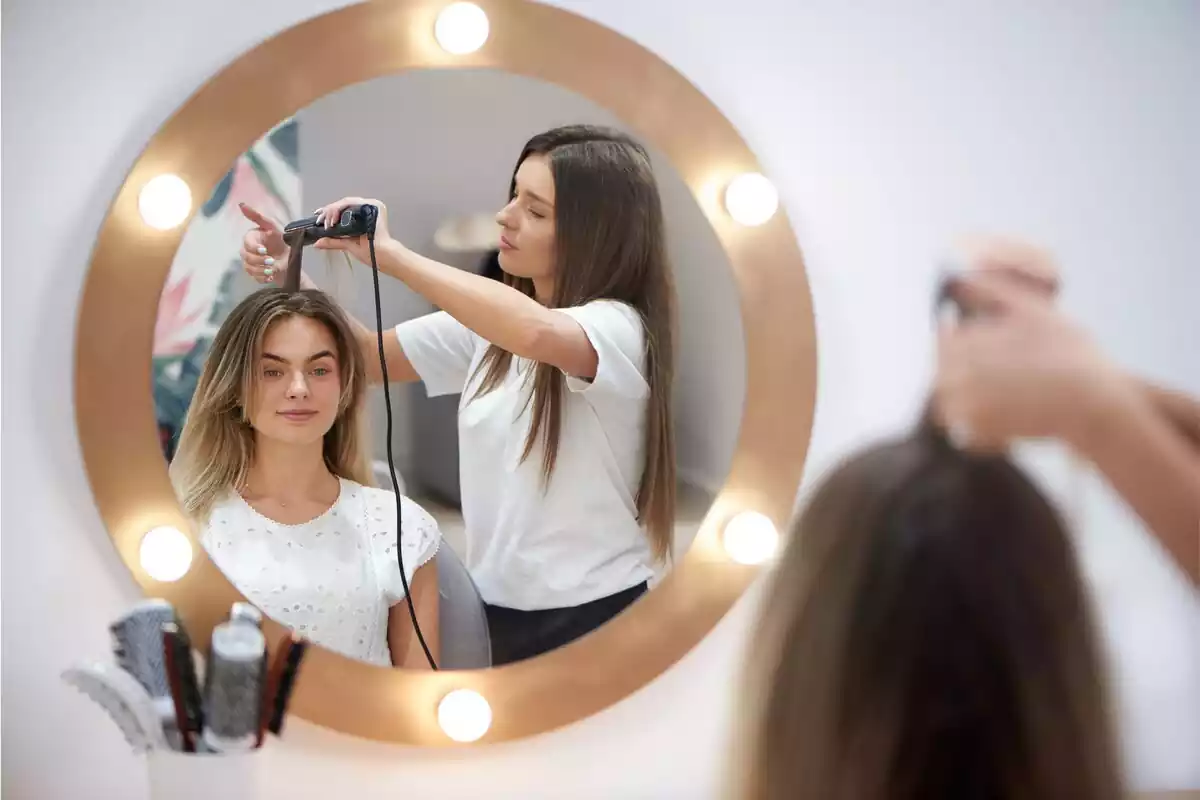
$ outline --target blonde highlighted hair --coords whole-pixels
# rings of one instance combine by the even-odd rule
[[[170,477],[187,515],[202,523],[225,493],[242,486],[255,457],[255,431],[251,426],[247,409],[253,406],[264,339],[273,324],[292,317],[307,317],[327,327],[335,342],[341,385],[338,417],[324,439],[324,463],[333,474],[369,486],[372,482],[364,412],[367,383],[363,358],[345,314],[329,296],[317,289],[296,291],[273,287],[255,292],[240,303],[220,327],[201,373],[170,469]]]

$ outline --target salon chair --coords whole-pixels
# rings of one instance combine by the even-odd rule
[[[492,663],[489,633],[484,604],[477,588],[466,567],[456,553],[443,541],[435,556],[439,590],[439,620],[441,651],[438,666],[442,669],[480,669],[490,667]]]
[[[371,465],[372,471],[376,486],[391,491],[393,487],[391,480],[388,475],[388,465],[387,461],[381,460],[374,460]],[[405,481],[398,469],[395,474],[397,487],[399,494],[403,495],[407,494]]]

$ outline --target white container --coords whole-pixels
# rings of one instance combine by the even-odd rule
[[[262,796],[260,790],[261,757],[263,750],[223,755],[205,753],[188,754],[171,751],[154,751],[146,755],[150,800],[251,800]]]

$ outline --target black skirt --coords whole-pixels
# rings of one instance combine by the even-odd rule
[[[629,589],[577,606],[526,611],[485,604],[492,651],[492,665],[497,666],[530,658],[560,647],[598,628],[624,610],[647,591],[647,583],[643,582]]]

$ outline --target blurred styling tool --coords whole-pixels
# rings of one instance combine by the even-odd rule
[[[242,621],[247,622],[261,628],[262,620],[262,614],[256,607],[251,604],[242,602],[237,602],[232,605],[230,616],[230,621]]]
[[[162,599],[141,602],[110,625],[115,663],[84,661],[65,670],[61,678],[97,703],[115,723],[130,746],[136,753],[171,752],[212,756],[260,748],[266,733],[280,734],[292,688],[307,646],[306,641],[292,635],[279,642],[270,674],[267,669],[270,652],[261,627],[261,613],[247,603],[234,603],[229,619],[213,629],[201,692],[197,660],[189,637],[173,606]]]
[[[164,656],[163,629],[168,624],[180,627],[181,623],[174,608],[167,601],[154,599],[141,602],[110,625],[113,652],[117,665],[135,678],[146,690],[153,700],[155,708],[162,722],[166,739],[175,746],[180,735]]]
[[[264,668],[267,650],[265,637],[257,626],[241,620],[233,619],[217,626],[213,631],[205,680],[203,741],[208,748],[220,752],[252,749],[256,743],[264,686]]]
[[[956,281],[964,272],[963,267],[956,262],[947,260],[940,265],[938,282],[935,295],[934,308],[935,322],[955,324],[971,319],[974,313],[972,309],[963,305],[955,294],[954,290]]]
[[[938,276],[933,305],[934,324],[939,328],[960,326],[980,317],[983,312],[964,303],[956,292],[956,282],[967,272],[957,259],[949,258],[943,260],[939,266]],[[970,442],[971,432],[967,426],[960,424],[947,424],[939,415],[934,402],[931,398],[926,404],[919,426],[923,432],[950,447],[965,450]]]
[[[281,641],[272,660],[266,679],[266,690],[263,696],[264,701],[260,711],[256,747],[261,747],[266,734],[280,735],[295,679],[307,647],[307,642],[293,634]]]
[[[163,626],[162,631],[164,660],[183,752],[194,752],[196,738],[203,730],[203,715],[202,704],[191,646],[186,634],[178,624],[168,623]]]

